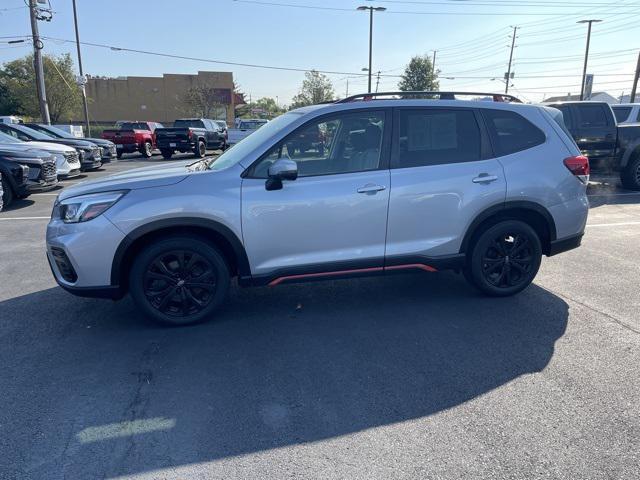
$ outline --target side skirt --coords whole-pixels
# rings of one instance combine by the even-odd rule
[[[279,270],[266,275],[260,275],[249,278],[241,278],[240,285],[245,286],[274,286],[286,283],[297,283],[320,280],[355,278],[413,271],[434,272],[451,269],[462,269],[465,264],[465,254],[457,254],[456,255],[437,257],[407,256],[390,257],[383,261],[382,259],[353,262],[338,262],[330,264],[311,265]]]

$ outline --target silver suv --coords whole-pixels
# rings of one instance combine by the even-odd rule
[[[47,255],[57,283],[74,294],[118,299],[129,293],[142,311],[160,322],[182,325],[207,319],[226,296],[232,276],[241,286],[276,285],[288,282],[412,271],[434,272],[445,269],[461,270],[472,284],[490,296],[514,295],[529,285],[539,269],[542,254],[549,256],[580,246],[589,210],[586,189],[590,167],[563,126],[561,113],[553,108],[515,103],[511,97],[496,96],[493,101],[463,101],[450,94],[430,94],[433,99],[409,99],[405,92],[402,97],[355,96],[332,104],[316,105],[291,111],[270,122],[219,157],[143,168],[68,187],[57,198],[47,232]]]

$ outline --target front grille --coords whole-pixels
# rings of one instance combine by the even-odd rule
[[[56,177],[57,175],[56,166],[54,162],[44,162],[41,169],[41,174],[40,178],[46,181]]]
[[[101,157],[101,149],[98,147],[93,147],[91,150],[91,154],[94,159],[97,159]]]
[[[77,281],[77,274],[74,269],[66,253],[62,248],[56,247],[51,247],[51,253],[60,273],[64,280],[70,283],[73,283]]]
[[[30,169],[29,168],[28,176],[29,180],[36,181],[40,180],[41,170],[39,166],[33,166],[29,165]]]
[[[79,163],[79,157],[77,153],[78,152],[70,152],[64,154],[65,158],[70,165],[74,164]]]

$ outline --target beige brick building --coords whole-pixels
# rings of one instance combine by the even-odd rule
[[[233,123],[234,113],[233,76],[231,72],[219,72],[199,71],[196,75],[182,74],[165,74],[161,77],[134,77],[106,78],[90,77],[86,86],[87,97],[89,102],[89,114],[92,122],[109,124],[119,120],[157,121],[171,124],[176,118],[195,115],[184,103],[184,94],[191,87],[205,85],[219,90],[216,94],[224,106],[222,110],[211,117],[222,118],[226,115],[227,122]],[[80,122],[84,119],[81,117],[73,120]]]

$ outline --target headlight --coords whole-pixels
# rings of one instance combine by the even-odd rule
[[[60,219],[67,223],[77,223],[92,220],[106,211],[125,195],[128,191],[116,191],[112,192],[107,192],[83,195],[69,198],[56,203],[52,213],[52,218]]]

